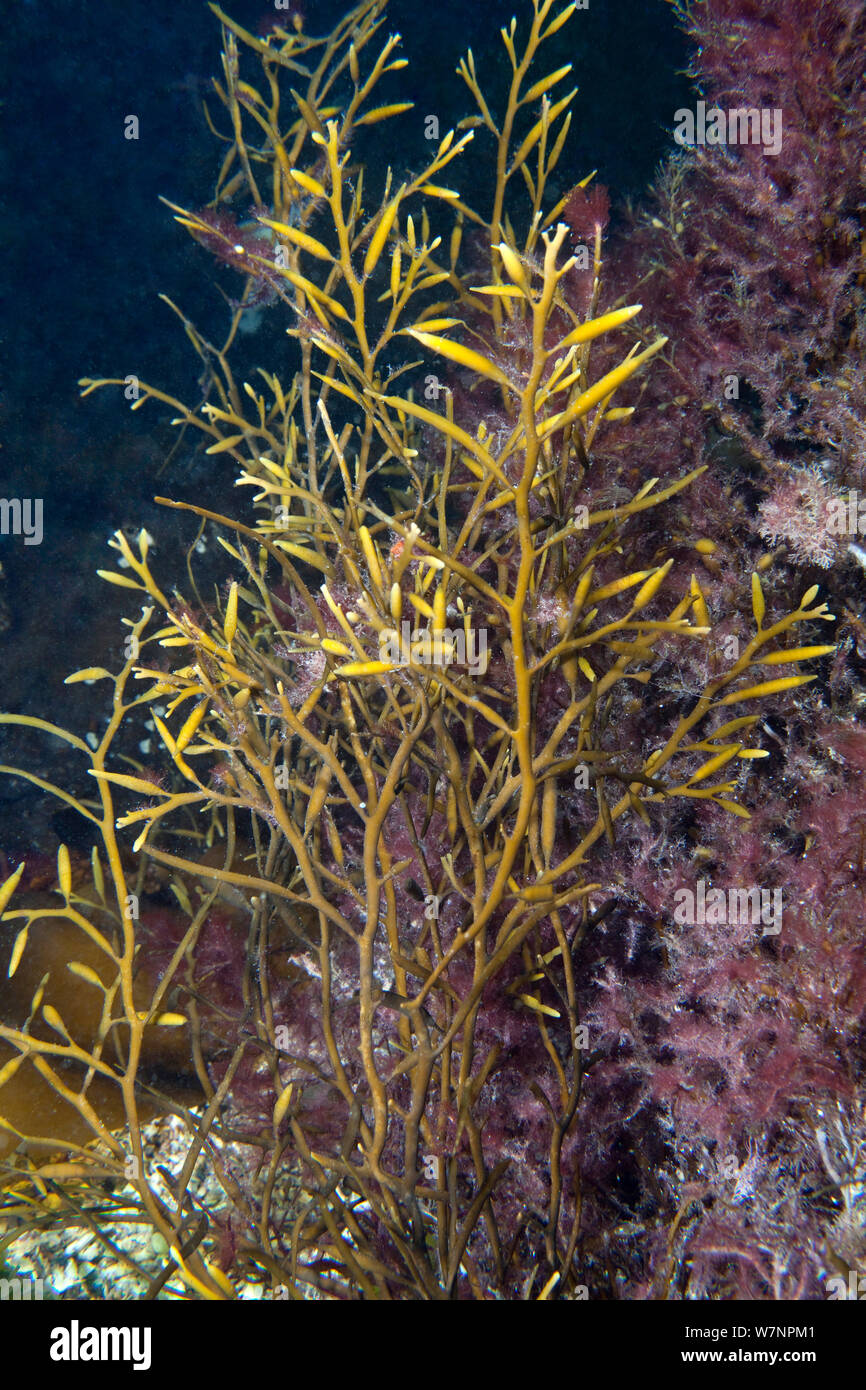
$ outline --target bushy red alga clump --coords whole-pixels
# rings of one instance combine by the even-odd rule
[[[636,284],[650,322],[671,339],[662,360],[633,393],[640,405],[626,446],[608,437],[594,465],[610,491],[629,484],[636,466],[662,476],[706,464],[704,476],[649,524],[649,539],[675,545],[676,572],[697,571],[715,621],[715,649],[673,650],[664,680],[673,704],[745,638],[741,620],[748,575],[757,565],[775,596],[809,578],[828,584],[842,639],[823,686],[800,692],[761,723],[767,758],[745,798],[753,818],[734,822],[710,807],[688,816],[669,806],[648,827],[636,823],[609,851],[608,877],[620,885],[584,949],[584,1014],[592,1039],[580,1141],[588,1280],[621,1297],[823,1297],[828,1275],[864,1265],[856,1182],[863,1134],[866,989],[863,961],[866,736],[861,728],[863,575],[855,551],[858,532],[832,525],[834,515],[852,518],[866,475],[863,245],[866,12],[846,0],[764,6],[709,0],[679,13],[694,43],[695,104],[781,111],[782,146],[775,155],[754,144],[682,146],[665,163],[648,209],[630,217],[627,237],[613,225],[607,259],[614,287]],[[636,749],[649,732],[646,710],[624,711],[618,736]],[[730,910],[747,889],[765,892],[768,922]],[[664,702],[652,714],[664,729]]]

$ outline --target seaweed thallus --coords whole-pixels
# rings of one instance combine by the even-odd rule
[[[459,66],[475,112],[434,143],[422,172],[384,175],[377,191],[351,152],[362,127],[410,120],[408,103],[377,96],[403,66],[396,37],[382,38],[387,0],[363,0],[326,39],[278,28],[259,40],[211,5],[223,27],[222,164],[211,206],[174,214],[205,248],[246,276],[221,347],[179,317],[205,368],[206,402],[193,408],[142,382],[136,406],[162,401],[252,497],[243,521],[183,504],[221,538],[225,581],[211,599],[163,591],[145,535],[117,534],[104,579],[130,593],[123,669],[87,668],[68,677],[109,691],[110,719],[97,747],[33,716],[2,719],[63,738],[88,761],[94,796],[81,798],[30,771],[10,769],[79,812],[93,839],[90,861],[59,847],[55,895],[30,902],[20,867],[0,889],[8,978],[28,980],[26,1008],[0,1026],[0,1119],[7,1134],[4,1206],[27,1226],[149,1222],[165,1243],[168,1287],[189,1297],[231,1298],[238,1275],[296,1296],[466,1298],[572,1296],[581,1285],[581,1093],[595,1044],[579,1013],[579,956],[608,892],[601,853],[628,817],[648,824],[670,804],[714,803],[735,817],[763,700],[814,679],[796,666],[831,650],[798,630],[829,616],[811,588],[792,612],[769,618],[758,573],[753,578],[752,635],[728,661],[706,657],[703,687],[675,702],[656,696],[653,675],[675,647],[715,651],[706,596],[673,556],[648,543],[647,516],[695,481],[640,478],[628,492],[592,469],[597,435],[627,432],[640,375],[666,340],[641,341],[638,304],[603,305],[601,227],[581,246],[547,191],[571,122],[567,70],[534,66],[577,7],[541,0],[501,34],[511,74],[503,111],[490,110],[471,51]],[[282,316],[297,360],[290,380],[264,369],[240,382],[230,365],[249,309]],[[184,1119],[189,1155],[171,1195],[150,1168],[142,1126],[162,1103]],[[206,1209],[186,1189],[198,1155],[241,1140],[250,1163],[222,1173],[223,1201]],[[493,207],[473,209],[458,190],[482,141],[494,149]],[[119,734],[151,718],[161,744],[159,773],[120,759]],[[196,1095],[162,1096],[148,1058],[182,1055]],[[50,972],[39,963],[38,939],[63,931]],[[173,909],[146,911],[155,878]],[[288,1172],[296,1194],[288,1208],[274,1197]],[[20,1098],[40,1092],[37,1125]]]

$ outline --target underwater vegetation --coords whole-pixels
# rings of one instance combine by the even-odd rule
[[[804,8],[786,0],[768,21],[733,0],[681,8],[709,99],[779,108],[792,125],[776,161],[758,148],[678,148],[661,174],[651,207],[608,235],[610,197],[589,175],[559,168],[575,102],[567,65],[548,69],[549,40],[580,19],[575,4],[534,0],[501,32],[508,96],[496,110],[471,52],[459,63],[470,112],[452,131],[432,131],[426,167],[375,174],[352,155],[366,128],[406,121],[398,37],[386,35],[387,0],[363,0],[324,38],[293,22],[257,38],[212,4],[224,41],[212,125],[223,155],[210,205],[171,210],[234,288],[225,340],[214,345],[170,299],[202,367],[202,399],[191,404],[137,378],[84,379],[82,392],[121,387],[136,409],[159,402],[239,486],[238,517],[184,502],[192,526],[185,593],[161,579],[149,534],[116,534],[102,579],[130,595],[124,665],[73,672],[111,712],[96,746],[33,715],[0,715],[3,727],[57,736],[82,755],[94,788],[86,797],[19,766],[5,768],[79,813],[92,838],[90,854],[59,845],[55,867],[16,866],[0,888],[5,975],[0,1043],[3,1209],[10,1231],[86,1224],[110,1247],[109,1226],[144,1223],[160,1238],[166,1268],[140,1279],[140,1294],[232,1299],[241,1280],[290,1297],[441,1299],[821,1297],[825,1280],[863,1269],[863,898],[866,738],[858,723],[862,571],[825,505],[862,483],[863,94],[853,95],[863,18],[840,0]],[[165,1110],[183,1120],[189,1151],[171,1190],[147,1150],[146,1121]],[[279,362],[239,375],[255,315],[285,327]],[[214,593],[197,581],[198,539],[216,534],[223,569]],[[221,1182],[220,1200],[202,1204],[189,1183],[204,1152]],[[490,206],[469,199],[474,159],[496,168]],[[132,754],[147,720],[160,741],[148,767]],[[820,110],[807,104],[821,53]]]

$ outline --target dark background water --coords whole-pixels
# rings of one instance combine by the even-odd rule
[[[93,571],[110,560],[104,543],[117,526],[145,524],[159,539],[162,574],[181,574],[189,521],[152,504],[155,492],[238,511],[230,464],[203,457],[190,438],[165,463],[176,440],[168,411],[152,403],[132,415],[119,391],[102,391],[81,402],[76,381],[83,375],[138,376],[187,401],[195,400],[199,365],[177,320],[157,296],[166,292],[203,331],[218,340],[227,323],[226,296],[240,294],[241,278],[216,264],[174,221],[158,197],[196,208],[209,199],[222,154],[201,113],[211,76],[219,72],[220,25],[200,0],[151,0],[139,5],[106,0],[8,0],[2,12],[0,199],[2,234],[2,437],[0,497],[43,498],[43,544],[24,547],[21,537],[1,536],[0,708],[37,713],[80,729],[97,722],[92,688],[61,686],[66,672],[117,656],[123,636],[120,616],[131,611],[128,596],[99,582]],[[552,41],[542,73],[571,61],[579,88],[572,131],[558,171],[563,191],[594,168],[616,202],[640,197],[670,145],[674,110],[687,99],[686,48],[667,0],[591,0]],[[374,181],[388,165],[418,169],[429,155],[422,120],[435,112],[443,131],[473,108],[454,66],[471,44],[482,81],[494,95],[506,74],[499,28],[515,13],[523,24],[530,7],[521,0],[430,4],[393,0],[382,34],[399,31],[410,67],[389,78],[382,97],[415,101],[411,115],[370,130],[363,150]],[[306,31],[322,34],[346,11],[342,2],[306,0]],[[483,159],[466,187],[454,165],[448,176],[471,201],[483,200],[492,165]],[[238,0],[226,10],[254,31],[271,12],[262,0]],[[286,341],[279,326],[261,337],[262,367],[280,366]],[[124,140],[124,119],[132,113],[139,118],[140,139]],[[214,98],[209,106],[221,126],[221,108]]]

